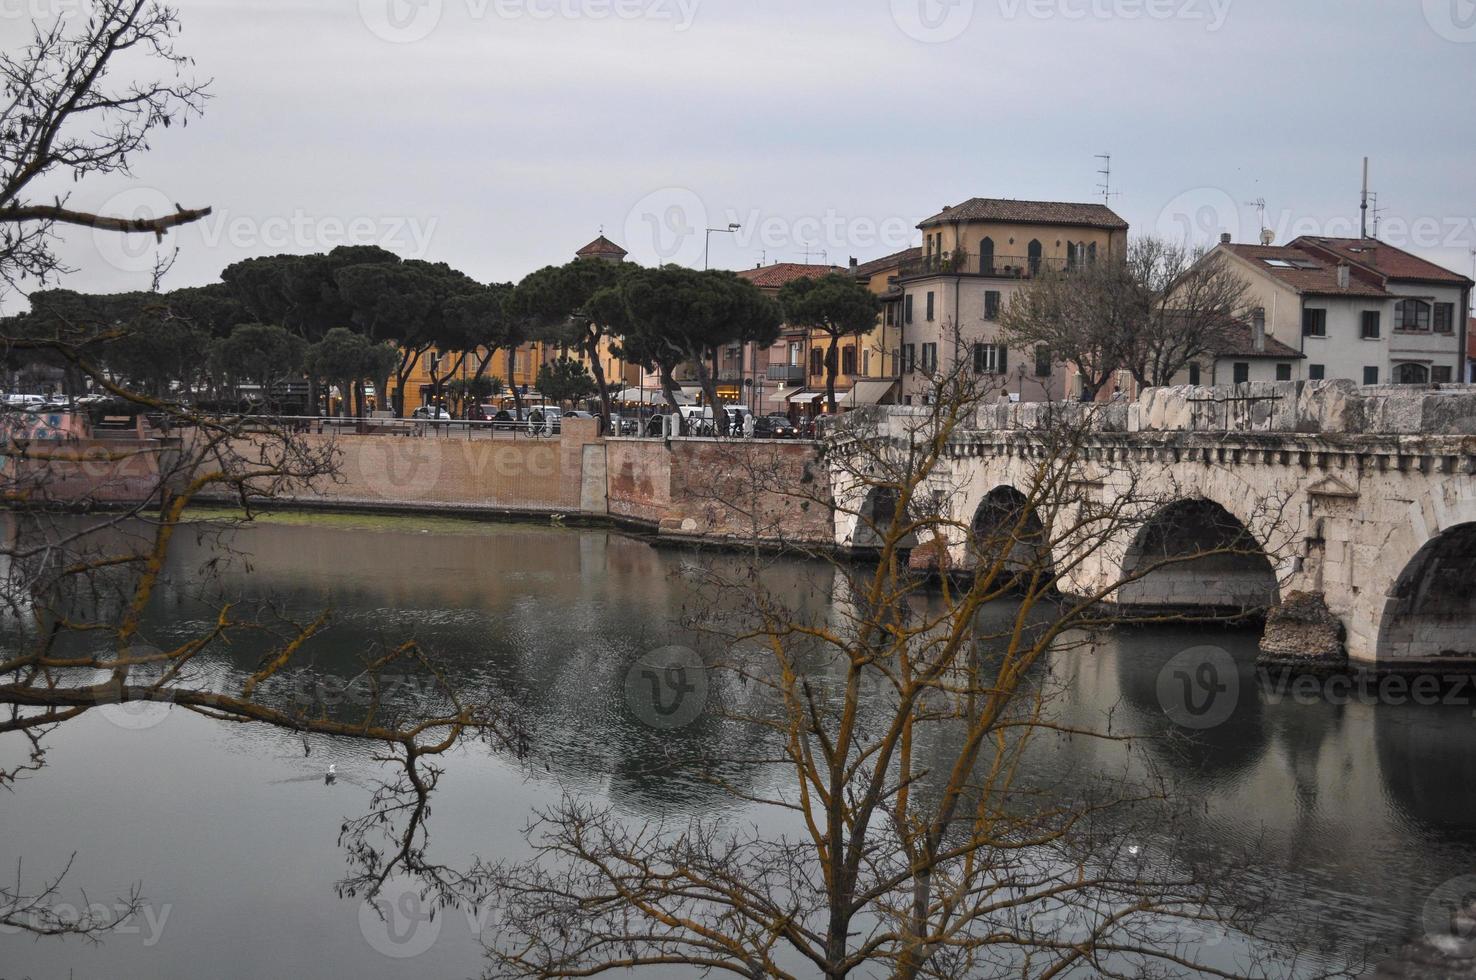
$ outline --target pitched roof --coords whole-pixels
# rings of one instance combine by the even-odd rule
[[[627,255],[627,251],[614,243],[602,234],[593,241],[576,252],[576,257],[618,256],[623,257]]]
[[[1003,199],[973,198],[958,205],[946,208],[938,214],[924,220],[918,227],[922,228],[960,221],[991,221],[1005,223],[1084,226],[1126,231],[1128,223],[1106,206],[1101,204],[1027,201]]]
[[[1359,296],[1371,298],[1388,298],[1389,294],[1382,288],[1352,275],[1347,288],[1339,286],[1336,265],[1318,254],[1291,246],[1269,246],[1242,244],[1223,244],[1218,247],[1227,249],[1264,273],[1292,287],[1302,294],[1332,296]],[[1288,263],[1286,265],[1274,265],[1270,262]]]
[[[777,289],[792,281],[805,277],[816,278],[835,272],[848,272],[849,270],[834,266],[826,266],[798,263],[776,263],[771,265],[750,269],[738,270],[737,275],[748,280],[760,288]]]
[[[1468,278],[1396,247],[1373,239],[1335,238],[1304,236],[1290,244],[1328,252],[1342,259],[1368,267],[1393,280],[1409,280],[1425,282],[1444,282],[1458,285],[1471,283]]]
[[[1266,358],[1282,360],[1306,358],[1303,353],[1268,335],[1264,337],[1264,349],[1259,351],[1255,348],[1252,325],[1243,321],[1236,321],[1223,327],[1215,343],[1210,346],[1218,357]]]
[[[900,266],[904,262],[916,260],[922,256],[922,247],[912,247],[899,252],[860,264],[850,271],[858,278],[868,278],[888,269]]]

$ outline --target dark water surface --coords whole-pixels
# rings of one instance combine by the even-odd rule
[[[689,612],[693,597],[683,569],[694,557],[611,532],[409,519],[281,517],[236,533],[233,542],[252,557],[222,571],[221,588],[275,601],[297,614],[332,606],[334,622],[312,649],[320,676],[348,675],[356,653],[413,638],[530,714],[538,733],[528,765],[472,745],[448,759],[431,820],[433,853],[451,863],[523,854],[522,829],[532,809],[568,789],[612,802],[639,820],[688,814],[752,816],[706,786],[672,773],[666,754],[673,746],[711,750],[732,732],[702,720],[673,734],[642,725],[625,702],[625,672],[634,654],[687,638],[670,625]],[[482,970],[476,918],[453,911],[411,935],[392,935],[355,900],[337,898],[333,887],[346,868],[336,837],[344,817],[361,813],[376,766],[365,747],[319,740],[305,756],[302,740],[261,728],[219,725],[180,711],[152,708],[92,712],[51,736],[48,767],[0,798],[0,869],[10,879],[20,858],[29,881],[77,856],[61,900],[108,902],[141,881],[149,913],[97,946],[0,933],[0,977],[466,977]],[[1150,734],[1166,728],[1159,678],[1166,663],[1186,648],[1207,643],[1226,649],[1242,669],[1243,690],[1228,718],[1185,747],[1149,742],[1126,748],[1080,738],[1033,756],[1041,776],[1161,770],[1194,808],[1188,819],[1195,845],[1208,854],[1256,854],[1267,887],[1292,897],[1296,917],[1346,954],[1396,945],[1413,932],[1442,884],[1476,871],[1476,727],[1470,706],[1302,703],[1259,688],[1251,674],[1255,633],[1151,630],[1105,636],[1093,651],[1062,652],[1048,668],[1064,692],[1051,709],[1063,720]],[[191,598],[192,574],[208,545],[182,541],[151,625],[163,640],[198,627],[208,608]],[[813,583],[830,569],[796,564],[774,568],[772,582]],[[232,671],[251,663],[245,651],[208,669]],[[333,786],[322,779],[329,761],[342,776]]]

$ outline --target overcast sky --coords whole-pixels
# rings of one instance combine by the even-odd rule
[[[1356,234],[1361,158],[1370,155],[1386,239],[1470,275],[1476,229],[1476,0],[184,0],[180,49],[195,57],[214,94],[203,120],[160,133],[132,176],[78,185],[74,206],[146,214],[174,203],[215,208],[211,219],[170,236],[181,252],[166,288],[211,282],[228,263],[253,255],[326,250],[344,242],[377,243],[406,256],[446,262],[483,281],[514,280],[544,264],[564,261],[602,229],[637,261],[702,264],[705,228],[742,223],[738,235],[712,235],[711,265],[733,269],[767,261],[867,260],[913,243],[919,219],[971,196],[1100,201],[1097,153],[1112,153],[1113,207],[1139,231],[1212,241],[1222,229],[1253,241],[1261,225],[1253,201],[1263,198],[1279,242],[1301,233]],[[153,249],[70,231],[62,253],[77,270],[63,284],[90,292],[147,287]],[[32,14],[67,9],[84,0],[0,0],[0,27],[8,50],[25,38]]]

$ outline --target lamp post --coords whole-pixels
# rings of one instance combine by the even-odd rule
[[[742,226],[738,223],[731,223],[725,228],[710,228],[706,229],[705,245],[704,250],[704,270],[707,270],[709,266],[710,238],[711,234],[718,233],[735,234]]]

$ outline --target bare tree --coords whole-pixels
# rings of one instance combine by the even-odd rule
[[[68,208],[66,194],[39,201],[45,177],[66,176],[73,184],[95,174],[128,173],[133,155],[146,149],[149,132],[161,126],[184,125],[203,108],[206,84],[179,77],[193,62],[173,47],[180,26],[174,10],[153,0],[101,0],[89,6],[87,18],[59,17],[48,25],[34,25],[32,42],[17,53],[0,52],[0,72],[6,101],[0,108],[0,278],[11,284],[28,277],[43,281],[64,270],[52,249],[56,224],[71,224],[113,232],[154,234],[159,239],[171,228],[206,217],[211,210],[176,207],[175,213],[148,218],[99,214]],[[127,58],[151,59],[173,78],[113,83],[114,71],[139,72],[139,64],[120,65]]]
[[[1132,358],[1131,341],[1142,314],[1142,294],[1134,280],[1131,267],[1123,260],[1111,258],[1068,270],[1043,269],[1006,304],[999,317],[1000,330],[1010,347],[1033,349],[1044,345],[1055,359],[1074,365],[1082,380],[1081,401],[1093,401],[1117,371],[1128,365]]]
[[[1150,237],[1135,239],[1128,251],[1129,282],[1141,293],[1141,312],[1130,324],[1132,332],[1125,364],[1139,384],[1146,387],[1168,386],[1190,363],[1223,348],[1228,329],[1249,315],[1248,286],[1224,256]]]
[[[732,732],[723,758],[702,758],[691,775],[713,783],[787,830],[763,832],[699,817],[662,824],[631,823],[614,810],[573,797],[540,811],[528,834],[538,857],[486,867],[486,886],[504,905],[490,949],[492,977],[570,977],[669,964],[745,977],[1261,976],[1287,973],[1286,964],[1249,958],[1232,967],[1200,958],[1194,939],[1207,926],[1252,933],[1262,912],[1234,899],[1236,869],[1207,871],[1174,833],[1186,809],[1155,778],[1127,781],[1084,772],[1076,785],[1052,785],[1032,763],[1072,739],[1130,744],[1138,734],[1051,714],[1051,659],[1089,655],[1092,635],[1125,620],[1109,603],[1124,586],[1183,563],[1258,553],[1261,546],[1236,533],[1206,536],[1193,547],[1152,549],[1126,572],[1094,580],[1076,574],[1104,551],[1120,553],[1165,506],[1126,454],[1110,457],[1095,445],[1104,406],[996,406],[990,389],[963,365],[938,377],[930,405],[889,413],[852,413],[823,448],[826,477],[796,480],[775,449],[728,447],[711,495],[746,516],[753,545],[743,558],[727,554],[707,567],[707,585],[728,602],[701,606],[688,625],[714,641],[709,711]],[[872,560],[863,564],[818,550],[806,554],[831,563],[835,585],[813,602],[765,588],[770,551],[785,542],[793,504],[827,508]],[[960,470],[981,412],[1021,412],[1027,422],[1009,438],[1020,484],[971,513],[957,513],[965,482]],[[1063,596],[1061,581],[1094,583]]]

